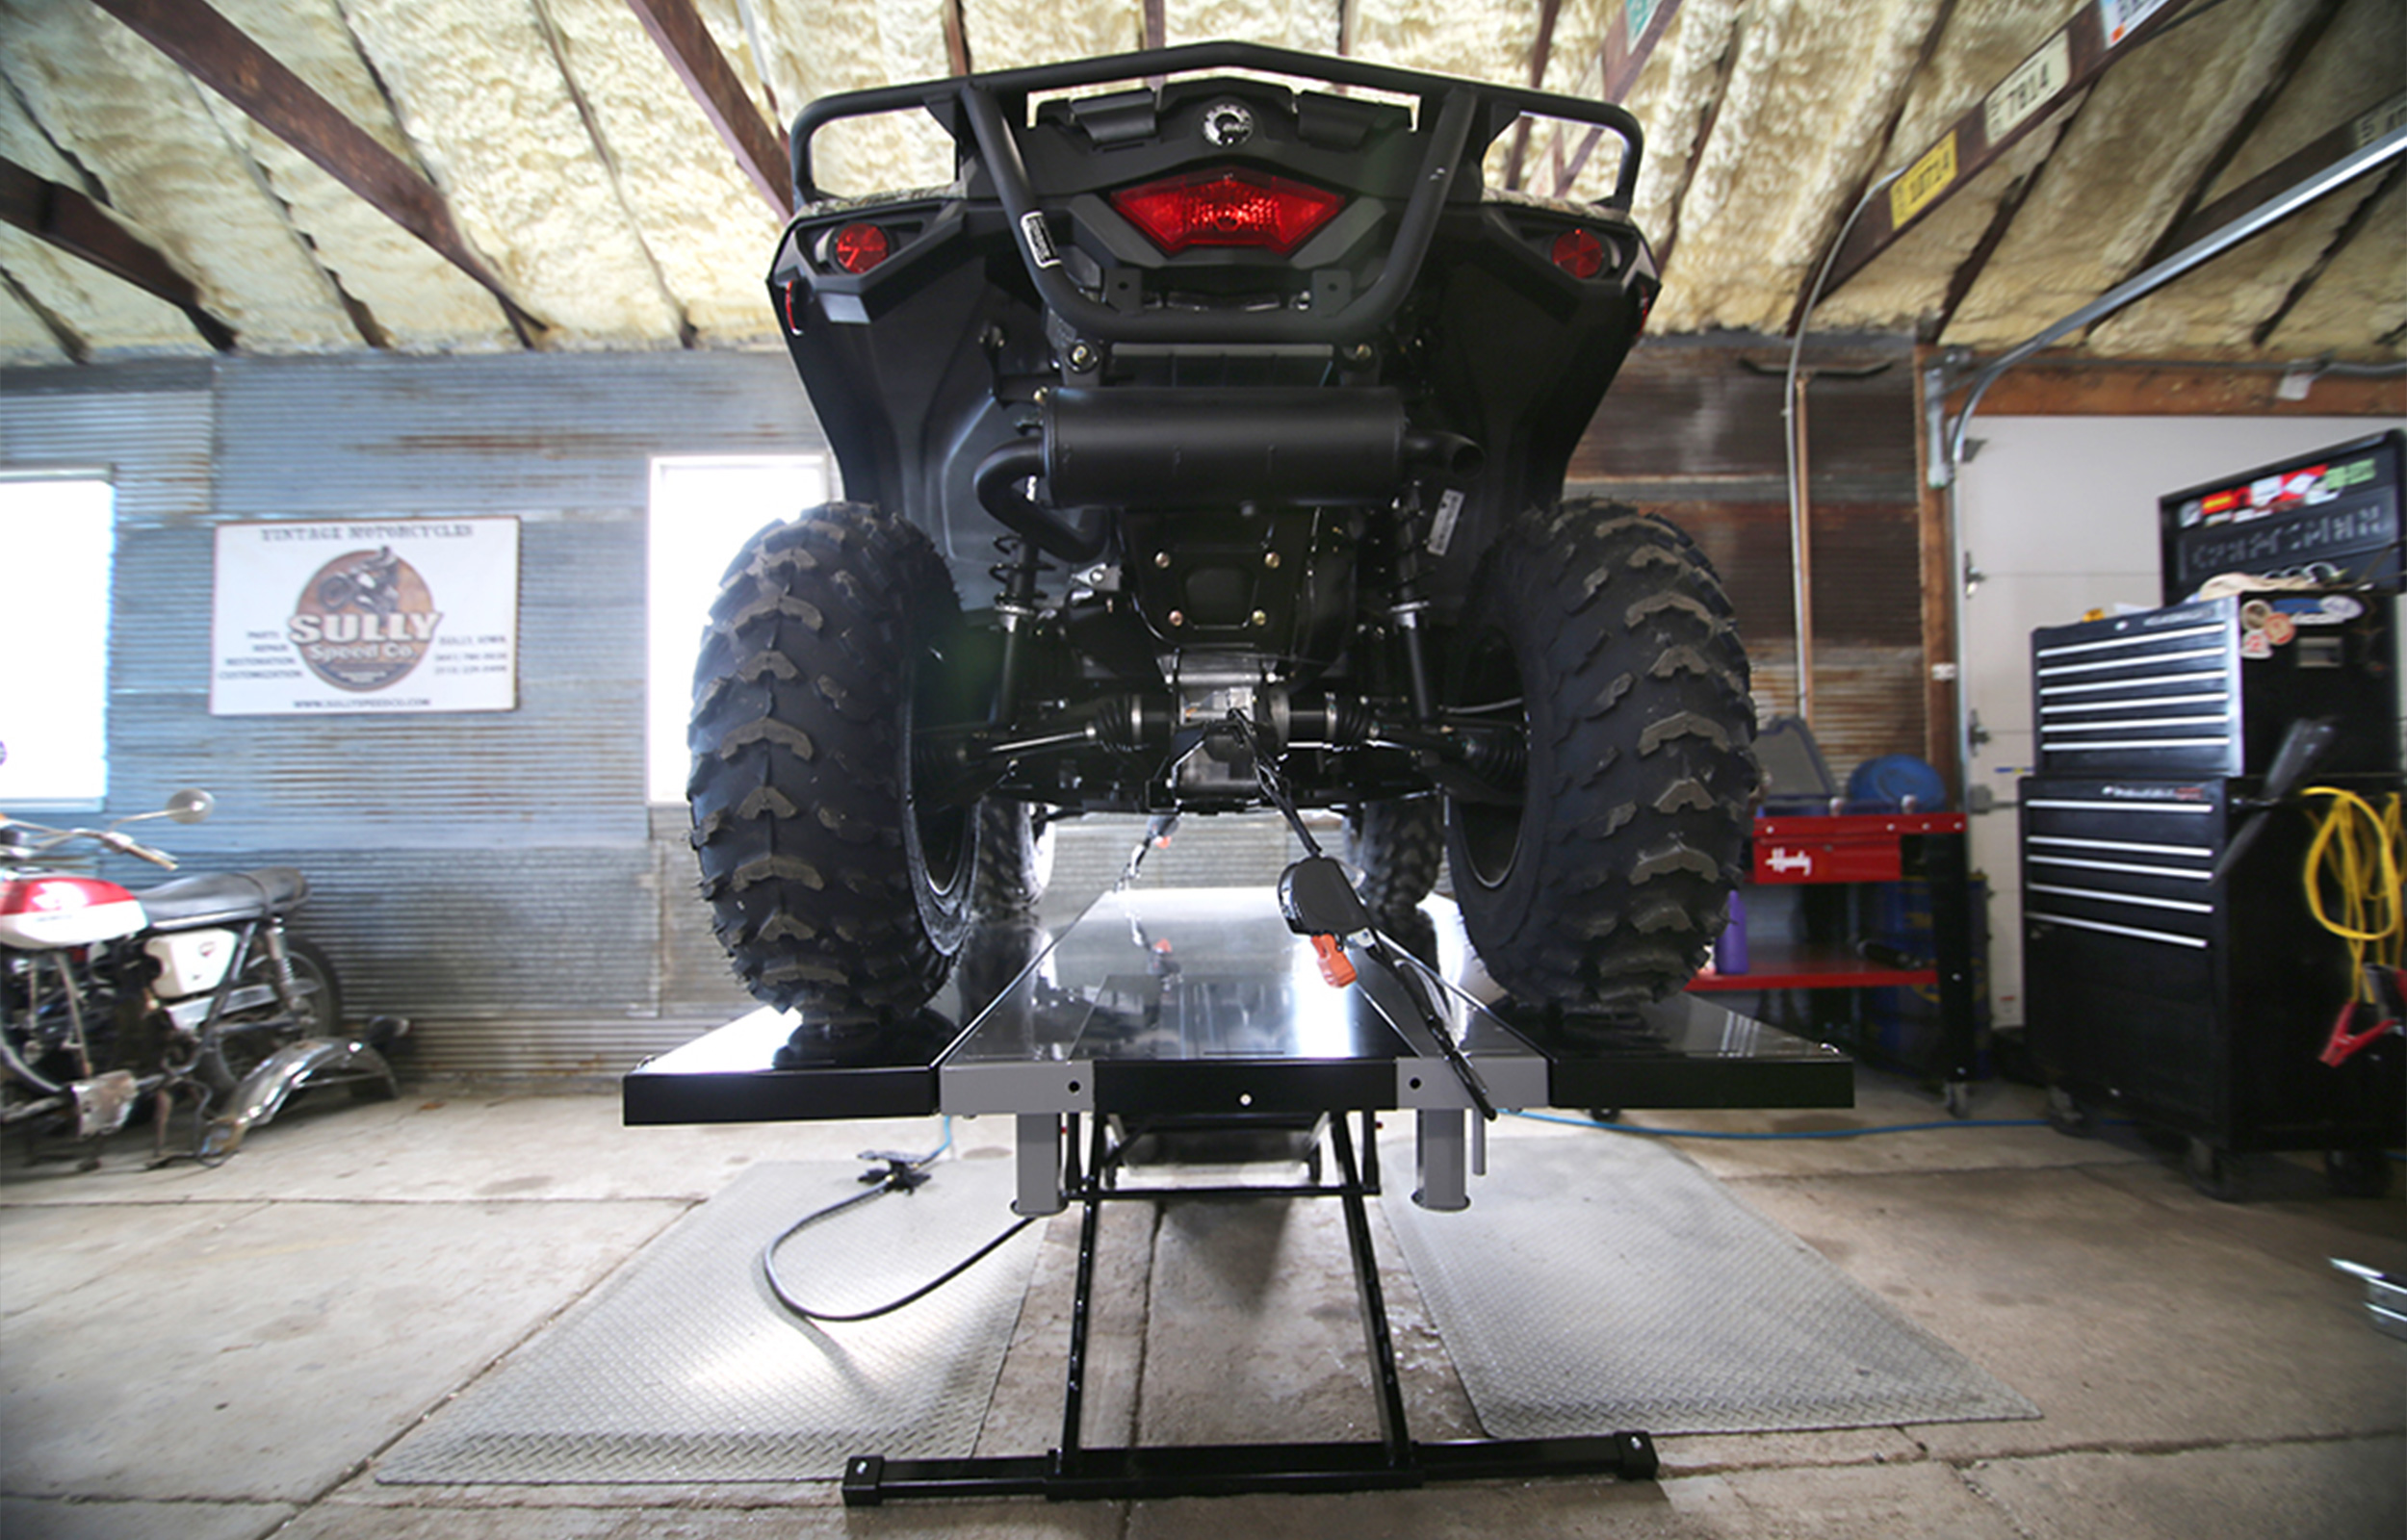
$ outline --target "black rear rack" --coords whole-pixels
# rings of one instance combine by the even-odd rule
[[[959,142],[973,143],[1011,225],[1029,277],[1049,308],[1087,336],[1106,342],[1346,343],[1365,339],[1390,319],[1413,284],[1457,175],[1523,113],[1600,125],[1625,144],[1613,193],[1598,206],[1620,213],[1631,204],[1643,151],[1643,129],[1619,105],[1246,43],[1221,41],[831,95],[810,103],[796,117],[789,141],[797,206],[823,198],[811,173],[811,143],[819,128],[842,118],[925,107]],[[1245,69],[1416,97],[1428,147],[1381,276],[1349,302],[1330,312],[1121,312],[1079,292],[1063,270],[1026,176],[1013,119],[1024,119],[1030,93],[1223,68]]]

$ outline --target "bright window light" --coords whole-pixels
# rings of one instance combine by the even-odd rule
[[[106,715],[109,671],[111,571],[114,552],[114,491],[107,479],[49,476],[38,479],[0,479],[0,552],[5,552],[6,595],[0,604],[0,811],[26,811],[44,807],[99,807],[107,791]]]
[[[653,461],[649,526],[649,682],[647,795],[653,803],[683,803],[688,767],[686,738],[698,646],[721,577],[746,539],[764,526],[826,501],[829,496],[827,461],[820,455],[733,458],[657,458]]]

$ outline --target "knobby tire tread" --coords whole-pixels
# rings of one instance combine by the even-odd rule
[[[1494,883],[1473,875],[1459,805],[1450,810],[1448,853],[1468,935],[1490,975],[1522,1001],[1579,1010],[1623,1010],[1678,990],[1701,964],[1739,876],[1756,774],[1748,668],[1725,594],[1697,547],[1668,522],[1614,503],[1581,500],[1514,520],[1482,559],[1463,622],[1463,657],[1487,636],[1507,649],[1520,676],[1531,743],[1518,845],[1509,869]]]

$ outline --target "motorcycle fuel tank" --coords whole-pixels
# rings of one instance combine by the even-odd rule
[[[134,934],[148,925],[147,917],[136,896],[119,886],[96,879],[60,874],[0,880],[0,944],[23,950],[80,946]]]

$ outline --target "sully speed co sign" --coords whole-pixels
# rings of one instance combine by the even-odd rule
[[[387,711],[446,712],[514,709],[519,529],[514,518],[432,518],[221,525],[216,532],[211,711],[219,715]]]

